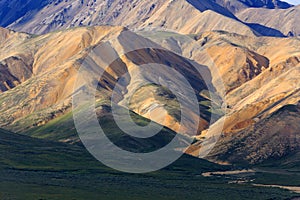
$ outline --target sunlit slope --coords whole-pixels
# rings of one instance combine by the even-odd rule
[[[45,6],[41,6],[36,10],[28,9],[27,13],[16,19],[7,26],[14,30],[37,34],[48,33],[57,30],[81,26],[110,25],[116,25],[125,26],[134,29],[147,26],[159,28],[163,28],[175,30],[184,33],[192,33],[215,30],[222,30],[236,32],[241,34],[254,35],[253,30],[241,22],[229,11],[215,2],[210,0],[204,0],[200,1],[192,0],[187,0],[165,1],[159,0],[151,1],[140,1],[136,0],[132,1],[99,1],[86,0],[82,1],[53,1],[45,2]]]
[[[209,119],[212,113],[221,117],[225,111],[212,109],[212,105],[227,107],[223,126],[222,119],[212,124],[213,130],[222,130],[223,137],[228,137],[229,140],[242,132],[263,122],[283,107],[289,105],[297,105],[299,101],[299,66],[300,46],[298,38],[281,38],[246,36],[221,31],[207,32],[200,34],[184,36],[169,32],[141,32],[137,34],[120,27],[87,27],[55,32],[40,36],[18,36],[17,42],[12,48],[8,45],[11,41],[8,36],[3,37],[3,59],[21,56],[34,60],[32,65],[21,65],[25,70],[28,66],[32,74],[18,82],[10,87],[6,86],[0,96],[1,110],[1,127],[19,132],[29,132],[44,127],[67,116],[71,119],[73,87],[77,72],[93,46],[110,41],[108,48],[110,52],[119,57],[115,62],[97,66],[101,68],[109,66],[99,82],[96,98],[100,105],[109,106],[110,98],[116,84],[126,72],[127,79],[119,89],[119,100],[115,103],[145,118],[152,118],[156,122],[165,126],[176,132],[183,130],[188,135],[193,132],[191,128],[195,122],[199,122],[198,140],[188,152],[193,155],[198,156],[203,138],[211,138],[207,131]],[[140,67],[147,63],[155,63],[170,67],[180,72],[192,85],[201,109],[199,117],[192,108],[186,107],[190,123],[180,130],[180,108],[178,100],[171,91],[152,82],[154,75],[162,80],[172,80],[173,74],[167,72],[163,67],[149,68]],[[53,131],[42,136],[37,130],[33,135],[74,143],[78,140],[74,135],[75,131],[71,135],[58,129],[58,133]],[[217,101],[208,94],[208,83],[213,89],[213,95],[223,96],[225,101]],[[121,53],[142,45],[146,45],[152,47],[130,52],[125,55]],[[7,73],[2,77],[4,85],[10,81],[11,76]],[[195,70],[195,66],[205,72],[206,83],[201,75]],[[6,31],[13,39],[17,33]],[[173,86],[180,88],[181,82],[177,81]],[[135,90],[142,82],[147,84]],[[8,71],[12,74],[13,65],[12,64]],[[183,96],[187,102],[191,102],[188,97]],[[270,130],[267,135],[271,136],[274,132]],[[99,117],[104,116],[100,111]],[[279,134],[284,134],[283,129]],[[279,138],[276,142],[280,144]]]
[[[21,132],[46,124],[50,121],[67,113],[72,109],[71,97],[75,94],[74,85],[77,76],[93,77],[93,70],[86,75],[76,74],[93,48],[98,45],[108,44],[105,49],[118,59],[112,62],[95,60],[92,65],[97,70],[105,70],[103,76],[98,80],[99,86],[97,90],[96,100],[109,102],[113,90],[120,79],[126,75],[126,81],[118,90],[119,99],[115,103],[148,118],[155,116],[152,120],[170,128],[175,131],[179,131],[180,109],[176,96],[170,94],[170,90],[162,88],[153,78],[162,81],[171,80],[172,87],[176,87],[184,91],[186,90],[178,79],[174,80],[174,75],[167,70],[168,67],[179,71],[192,86],[192,92],[196,95],[197,101],[209,100],[201,95],[201,91],[206,90],[207,86],[202,77],[188,59],[170,51],[165,50],[159,45],[122,27],[92,27],[71,29],[39,36],[30,36],[14,48],[7,47],[3,49],[2,53],[6,59],[23,56],[29,60],[33,60],[32,65],[20,65],[12,64],[8,71],[18,70],[21,75],[22,69],[30,70],[30,74],[15,86],[6,87],[0,95],[1,111],[2,116],[0,122],[1,126],[14,131]],[[190,115],[186,116],[188,123],[182,128],[182,133],[188,135],[196,134],[207,127],[210,116],[208,105],[203,105],[201,110],[207,110],[199,116],[188,106],[184,108]],[[2,83],[5,87],[10,80],[10,76],[3,76]],[[132,51],[126,54],[123,53],[137,47],[145,45],[145,48]],[[190,103],[189,97],[181,94],[181,98]],[[199,121],[199,127],[193,128],[193,123]],[[155,62],[157,67],[144,66]],[[204,70],[208,70],[206,66],[197,65]],[[150,90],[153,95],[148,95]]]
[[[212,133],[208,134],[206,130],[198,137],[199,141],[194,144],[187,152],[198,157],[202,144],[203,138],[208,138],[218,134],[221,127],[222,135],[219,144],[218,152],[220,156],[225,155],[232,151],[234,152],[239,151],[245,154],[236,156],[234,162],[238,162],[238,159],[244,159],[253,163],[262,161],[274,157],[277,151],[269,146],[270,152],[265,155],[264,151],[253,150],[247,151],[243,138],[249,136],[249,130],[262,130],[257,128],[263,126],[269,118],[276,125],[275,121],[272,117],[276,113],[287,106],[296,106],[300,100],[299,91],[300,84],[299,79],[300,44],[298,38],[290,38],[250,37],[229,33],[217,31],[194,36],[194,41],[188,40],[171,32],[167,34],[159,33],[155,34],[147,32],[140,33],[170,49],[180,52],[187,57],[194,60],[203,65],[210,66],[210,69],[215,71],[212,74],[212,82],[217,90],[222,93],[226,102],[226,114],[223,121],[219,120],[211,126]],[[288,137],[284,128],[277,130],[265,128],[263,132],[264,137],[263,141],[267,143],[271,140],[274,148],[281,145],[283,138]],[[282,123],[294,128],[297,131],[297,116],[290,112],[285,113],[289,120],[283,119]],[[298,152],[298,148],[292,148],[291,153],[289,149],[282,148],[279,157],[284,157],[286,154]],[[259,144],[256,148],[264,148],[259,138],[254,137],[252,142]],[[284,145],[297,146],[297,142],[287,139]],[[259,151],[255,157],[259,157],[259,159],[252,158],[250,151]],[[278,137],[273,138],[274,133],[278,134]],[[294,137],[297,132],[293,132]],[[237,149],[233,147],[239,145]],[[244,157],[249,155],[249,159]]]

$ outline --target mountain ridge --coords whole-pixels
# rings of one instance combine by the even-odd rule
[[[278,0],[215,0],[217,3],[225,7],[229,10],[234,13],[238,13],[248,8],[258,8],[277,9],[285,9],[293,7],[294,6],[286,2]]]
[[[111,95],[117,83],[122,82],[117,88],[117,97],[114,103],[124,111],[128,111],[139,123],[144,125],[150,120],[165,127],[168,133],[180,132],[184,137],[195,140],[192,146],[186,152],[199,158],[208,145],[205,141],[215,141],[215,134],[221,134],[219,143],[207,158],[216,161],[238,163],[242,156],[243,163],[252,164],[262,163],[272,159],[281,159],[290,154],[297,155],[299,148],[294,140],[297,134],[287,126],[298,129],[299,116],[298,107],[300,96],[299,90],[300,46],[298,23],[299,6],[291,6],[280,1],[261,0],[245,1],[218,1],[174,0],[166,1],[156,0],[151,2],[134,0],[114,1],[52,1],[32,3],[28,0],[24,8],[28,10],[1,22],[5,25],[15,18],[19,18],[5,28],[0,28],[0,127],[8,130],[40,138],[75,144],[79,144],[79,139],[76,135],[74,125],[70,122],[72,118],[72,96],[78,92],[73,90],[78,71],[94,47],[103,43],[109,52],[119,58],[112,63],[106,63],[110,60],[104,57],[87,59],[93,70],[104,70],[103,78],[94,80],[98,86],[96,96],[98,117],[108,125],[116,128],[112,115]],[[188,123],[180,127],[181,113],[178,100],[171,91],[150,81],[176,78],[172,86],[181,89],[182,80],[161,67],[152,68],[140,67],[147,63],[156,63],[167,66],[179,72],[186,78],[192,87],[201,111],[200,115],[190,106],[192,100],[183,93],[179,93],[188,106],[183,107],[188,114],[186,118]],[[121,54],[144,44],[151,47]],[[202,70],[209,81],[205,82],[201,74],[196,71],[195,66]],[[144,144],[138,140],[129,140],[133,145]],[[134,87],[146,82],[149,83],[135,91]],[[167,134],[160,138],[165,141],[171,137]],[[278,124],[278,131],[272,128],[272,124]],[[216,117],[213,121],[210,128],[210,116]],[[90,72],[85,76],[93,78],[94,74]],[[33,33],[27,34],[8,29],[23,31]],[[115,129],[107,127],[113,133],[117,133]],[[147,147],[157,143],[145,143]],[[197,130],[194,137],[195,125]],[[0,13],[5,17],[7,13]],[[263,142],[270,141],[270,145]]]
[[[273,10],[262,8],[255,9],[251,8],[246,9],[239,13],[237,15],[238,18],[247,23],[258,23],[265,26],[278,30],[284,34],[284,35],[292,37],[295,36],[299,36],[300,34],[300,27],[298,21],[297,21],[300,15],[300,5],[296,6],[294,6],[288,9],[274,10]]]
[[[274,30],[258,21],[256,26],[244,23],[237,18],[234,13],[239,13],[250,8],[259,8],[267,6],[268,10],[273,10],[271,4],[276,8],[290,8],[290,5],[277,0],[269,1],[258,0],[254,1],[226,1],[221,0],[217,1],[211,0],[200,1],[196,0],[184,0],[166,1],[156,0],[150,3],[137,1],[95,1],[89,0],[79,1],[62,1],[58,0],[54,1],[39,2],[31,9],[32,0],[28,0],[26,6],[30,6],[27,12],[20,16],[15,17],[13,21],[9,24],[0,21],[0,26],[4,26],[20,32],[25,32],[33,34],[42,34],[58,30],[80,26],[109,25],[117,25],[126,26],[131,29],[137,29],[150,26],[170,29],[185,33],[203,32],[207,31],[216,30],[232,31],[239,34],[256,34],[274,36],[280,37],[285,36],[275,28]],[[185,14],[186,18],[181,16],[176,10],[182,10]],[[238,12],[231,9],[232,6],[241,7]],[[184,23],[186,20],[190,20],[189,25]],[[225,24],[231,24],[232,30]],[[156,21],[148,20],[159,17]],[[18,5],[18,1],[17,2],[13,5]],[[173,15],[164,15],[168,13]],[[2,13],[3,17],[6,13]]]
[[[158,73],[167,74],[160,70],[154,72],[146,68],[142,70],[139,65],[146,62],[167,63],[184,75],[192,84],[198,96],[199,104],[202,111],[200,117],[195,115],[190,109],[190,120],[200,122],[198,136],[189,153],[196,156],[201,148],[202,139],[211,137],[207,131],[210,114],[221,116],[221,121],[215,121],[211,128],[218,127],[224,118],[223,136],[229,140],[237,134],[244,134],[249,128],[258,124],[286,105],[298,103],[299,95],[296,91],[299,81],[296,77],[299,72],[300,57],[299,42],[296,38],[281,38],[246,36],[220,31],[206,32],[198,35],[188,36],[191,40],[184,40],[175,33],[161,32],[142,32],[134,33],[123,27],[115,27],[103,26],[101,27],[83,27],[50,33],[38,36],[15,37],[15,32],[3,31],[11,34],[12,41],[16,40],[15,46],[5,45],[6,43],[11,44],[10,38],[3,43],[3,57],[0,51],[0,57],[4,60],[11,57],[24,56],[34,60],[31,77],[19,83],[14,87],[8,87],[0,94],[1,114],[1,127],[14,131],[30,133],[38,137],[48,137],[55,140],[73,143],[79,140],[73,135],[53,132],[41,135],[36,132],[53,123],[60,127],[66,127],[55,121],[61,118],[61,124],[69,117],[72,105],[70,97],[74,93],[70,89],[74,83],[74,78],[82,60],[88,53],[90,47],[113,38],[117,38],[116,42],[110,43],[110,48],[116,52],[121,52],[131,47],[128,41],[134,40],[136,44],[141,42],[172,50],[174,47],[179,55],[164,51],[152,50],[149,56],[149,50],[141,50],[124,56],[112,65],[103,78],[99,82],[99,92],[97,96],[99,104],[99,109],[98,113],[100,118],[110,116],[109,99],[113,86],[122,74],[127,71],[131,74],[125,86],[120,91],[126,91],[121,99],[125,99],[132,96],[128,109],[146,118],[151,118],[151,111],[156,118],[152,118],[158,123],[168,127],[175,132],[179,130],[179,107],[177,101],[170,92],[153,84],[148,85],[135,92],[131,89],[134,85],[151,78],[148,74]],[[191,68],[192,61],[204,70],[214,70],[209,67],[212,60],[219,71],[219,75],[207,73],[211,78],[211,83],[216,90],[214,95],[224,95],[227,105],[225,116],[222,107],[223,102],[212,102],[206,88],[201,76],[196,75]],[[221,107],[213,114],[211,109],[212,103]],[[225,87],[224,94],[218,84],[221,78]],[[190,132],[192,124],[184,128],[186,134]],[[162,119],[157,113],[167,113],[167,117]],[[18,60],[14,60],[10,67],[17,67]],[[10,80],[10,76],[5,77],[4,82]],[[122,36],[125,31],[128,35],[126,37]],[[27,49],[24,53],[24,44]],[[120,105],[124,106],[120,100]],[[279,84],[284,79],[283,83]]]

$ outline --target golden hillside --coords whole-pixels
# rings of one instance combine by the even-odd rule
[[[248,136],[256,126],[263,127],[266,138],[272,137],[273,130],[264,128],[263,122],[277,120],[272,117],[281,109],[290,105],[297,105],[300,99],[299,87],[300,53],[298,38],[281,38],[246,36],[222,31],[206,32],[198,35],[188,36],[181,36],[175,33],[142,31],[137,34],[121,27],[100,26],[70,29],[37,36],[16,33],[5,29],[1,29],[1,39],[3,48],[0,53],[3,72],[1,78],[2,92],[0,96],[1,109],[0,126],[13,131],[28,131],[34,128],[44,126],[54,120],[70,113],[72,105],[71,97],[75,94],[73,88],[77,75],[77,71],[94,46],[106,44],[107,50],[120,58],[111,63],[105,55],[102,59],[92,59],[93,67],[105,70],[104,77],[100,78],[96,96],[98,102],[108,102],[117,82],[123,79],[122,86],[117,94],[118,99],[115,103],[144,117],[148,118],[173,130],[187,135],[192,134],[196,123],[198,131],[197,141],[187,152],[196,156],[204,149],[202,143],[203,139],[213,139],[218,133],[219,128],[222,128],[222,141],[230,141],[237,136],[243,138]],[[148,63],[156,63],[169,66],[182,74],[191,84],[199,102],[201,115],[187,105],[184,109],[189,115],[184,127],[180,127],[180,107],[177,99],[172,92],[152,82],[153,76],[159,79],[172,80],[173,74],[160,67],[153,68],[141,66]],[[214,155],[226,154],[226,148],[221,147],[229,144],[220,142],[218,150]],[[213,122],[208,132],[209,119],[211,115],[217,115],[220,119]],[[129,50],[145,44],[150,48],[142,49],[123,54]],[[290,122],[294,125],[298,122],[298,118],[292,113]],[[200,75],[192,66],[198,66],[205,73]],[[209,87],[203,81],[203,75],[210,78]],[[215,98],[207,94],[208,87],[215,88],[212,94]],[[216,114],[211,105],[217,105],[220,109]],[[190,97],[182,95],[188,105],[190,101]],[[249,154],[255,152],[254,148],[247,147]],[[274,139],[274,144],[281,145],[281,140]],[[178,81],[173,87],[181,87],[182,82]],[[273,156],[268,154],[261,157],[265,159]],[[284,135],[284,128],[277,133]],[[226,107],[226,114],[220,107]],[[141,88],[141,83],[148,83]],[[93,77],[93,73],[86,76]],[[219,98],[223,95],[224,101]],[[101,110],[99,117],[103,115]],[[211,159],[217,158],[211,155]],[[110,112],[108,108],[105,113]]]

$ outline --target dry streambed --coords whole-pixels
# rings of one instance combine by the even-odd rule
[[[225,171],[215,172],[208,172],[202,173],[203,178],[204,177],[223,176],[227,176],[235,179],[228,182],[230,184],[243,184],[247,183],[252,182],[255,180],[253,179],[249,179],[249,176],[254,175],[257,171],[249,169],[247,169],[242,170]],[[252,184],[253,186],[262,187],[269,187],[285,189],[296,193],[300,194],[300,187],[294,186],[273,185],[262,184]]]

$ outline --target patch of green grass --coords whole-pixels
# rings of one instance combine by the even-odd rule
[[[261,164],[254,166],[257,167],[260,172],[256,174],[255,181],[256,183],[267,184],[271,184],[289,186],[300,186],[300,153],[292,153],[294,154],[287,155],[283,158],[279,159],[270,159]]]
[[[42,126],[32,128],[25,132],[24,134],[29,135],[33,137],[45,139],[55,140],[57,141],[70,138],[78,137],[76,132],[74,123],[73,118],[73,112],[69,112],[65,114],[52,120],[46,124]]]
[[[201,173],[209,171],[220,171],[229,170],[232,166],[222,166],[200,159],[185,155],[169,166],[165,168],[155,172],[144,174],[130,174],[119,172],[104,166],[96,160],[82,147],[45,140],[33,138],[0,130],[0,199],[23,199],[27,200],[36,199],[88,199],[95,200],[99,199],[146,200],[158,199],[167,200],[188,199],[186,200],[217,199],[286,199],[296,195],[284,190],[275,188],[262,188],[249,185],[241,185],[227,184],[226,178],[202,177]]]
[[[257,173],[254,177],[255,181],[254,182],[259,184],[272,185],[292,186],[300,186],[300,173],[287,173],[283,171],[279,171],[275,172],[274,170],[266,169],[265,168],[266,172],[261,172]],[[268,172],[266,171],[271,170]]]
[[[75,135],[72,113],[70,112],[41,127],[37,127],[26,134],[45,139],[33,138],[0,130],[0,198],[17,199],[114,199],[151,199],[175,199],[186,199],[190,200],[198,199],[288,199],[297,195],[283,189],[275,188],[256,187],[249,184],[228,184],[227,177],[201,177],[202,172],[231,170],[232,166],[223,166],[185,155],[171,165],[161,170],[152,173],[135,175],[118,172],[103,165],[92,157],[82,146],[65,144],[44,139],[57,140]],[[155,150],[163,146],[173,138],[175,133],[168,129],[163,129],[162,134],[147,140],[141,140],[130,137],[117,128],[111,115],[107,113],[98,120],[110,139],[116,144],[129,151],[146,152]],[[256,173],[255,178],[255,183],[270,184],[278,183],[284,185],[299,178],[298,175],[294,177],[269,173]],[[131,112],[133,120],[142,124],[147,124],[148,120]],[[281,166],[291,167],[291,162],[287,159]],[[99,103],[97,107],[103,104]]]
[[[144,152],[152,151],[164,146],[170,142],[174,137],[176,133],[167,128],[163,128],[163,130],[155,136],[148,139],[143,139],[132,137],[123,132],[116,124],[110,111],[110,107],[100,104],[96,107],[101,107],[105,109],[106,114],[102,114],[104,115],[99,118],[99,123],[101,127],[111,141],[125,149],[132,151],[137,152],[137,151]],[[73,114],[74,113],[70,112],[66,114],[57,118],[42,126],[38,127],[29,130],[24,134],[37,138],[58,141],[64,140],[71,139],[71,141],[77,141],[79,140],[74,123],[73,118]],[[131,117],[135,123],[141,126],[146,126],[151,121],[132,112],[130,112]],[[123,122],[127,122],[127,110],[121,108],[123,111],[121,118],[123,118]],[[129,129],[132,126],[128,125]],[[133,126],[133,132],[135,129]],[[184,136],[181,137],[184,139]]]

